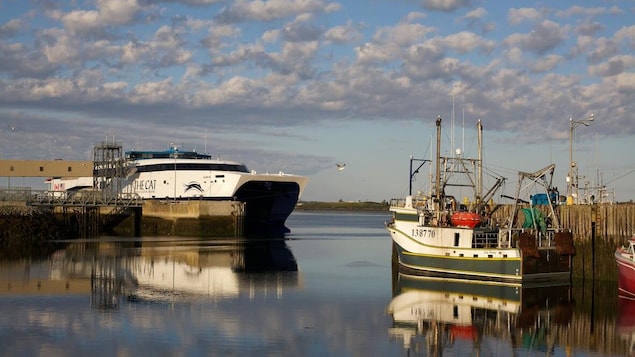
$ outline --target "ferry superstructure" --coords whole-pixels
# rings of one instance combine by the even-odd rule
[[[163,151],[143,151],[135,150],[126,152],[121,186],[123,193],[135,193],[145,200],[229,200],[245,202],[245,233],[276,233],[289,231],[283,224],[294,208],[308,181],[308,177],[281,172],[275,173],[258,173],[251,171],[242,163],[212,157],[211,155],[181,150],[176,146]],[[69,179],[55,178],[48,181],[50,191],[75,191],[93,186],[92,178]]]

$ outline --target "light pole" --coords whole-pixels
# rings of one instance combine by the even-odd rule
[[[589,117],[581,120],[574,121],[571,117],[569,118],[570,126],[570,131],[569,136],[570,140],[569,171],[567,178],[567,202],[577,203],[578,195],[578,177],[577,172],[574,177],[574,168],[576,165],[573,159],[573,137],[574,131],[576,127],[581,125],[588,126],[594,119],[594,114],[592,113]],[[575,199],[573,196],[575,192]]]

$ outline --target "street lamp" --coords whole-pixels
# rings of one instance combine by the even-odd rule
[[[571,200],[571,203],[577,203],[578,193],[578,176],[576,173],[574,177],[574,168],[576,165],[573,159],[573,137],[574,131],[576,127],[581,125],[588,126],[594,119],[594,114],[592,113],[589,117],[581,120],[575,121],[570,117],[569,119],[570,125],[570,136],[569,134],[570,142],[569,169],[569,173],[566,179],[567,183],[567,201]],[[574,193],[575,189],[575,198],[573,197]]]

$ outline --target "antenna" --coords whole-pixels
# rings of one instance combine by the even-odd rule
[[[464,104],[463,102],[462,117],[462,138],[461,151],[464,152],[465,148],[464,149],[465,135],[465,111]]]
[[[453,89],[452,98],[452,105],[451,132],[451,149],[450,147],[451,152],[454,152],[455,147],[454,140],[454,134],[455,114],[455,96],[454,91]]]

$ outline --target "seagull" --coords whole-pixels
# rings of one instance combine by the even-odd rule
[[[342,163],[343,164],[337,163],[336,162],[337,170],[340,171],[341,171],[345,169],[346,164]]]
[[[15,126],[10,124],[9,123],[9,128],[13,131],[15,131]]]

